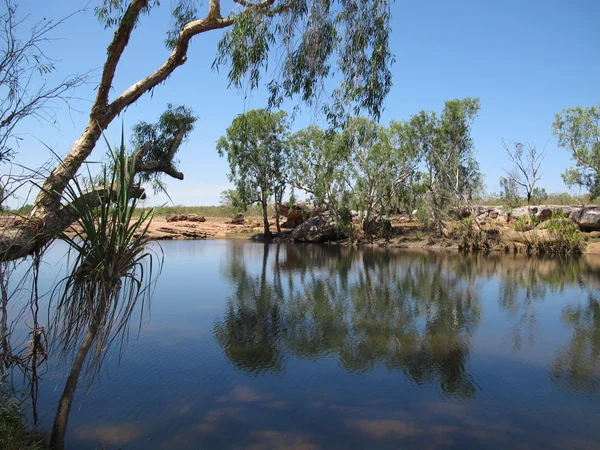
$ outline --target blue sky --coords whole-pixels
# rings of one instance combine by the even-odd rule
[[[381,123],[406,119],[421,110],[441,110],[446,100],[470,96],[481,98],[481,111],[473,127],[473,136],[488,192],[499,191],[498,179],[511,166],[502,148],[502,141],[526,141],[546,150],[541,186],[552,192],[566,191],[560,175],[571,163],[568,151],[557,147],[551,128],[555,114],[568,107],[600,104],[600,0],[507,0],[500,2],[481,0],[453,0],[408,1],[397,0],[392,6],[392,26],[391,47],[397,61],[392,69],[394,85],[386,101]],[[229,187],[227,162],[216,154],[215,143],[236,116],[245,110],[265,106],[265,91],[243,92],[227,88],[226,69],[220,74],[210,70],[221,31],[194,37],[186,62],[168,80],[127,110],[108,130],[109,140],[117,142],[123,120],[126,130],[140,120],[155,121],[168,103],[188,105],[200,118],[191,137],[178,154],[185,181],[167,180],[169,193],[175,204],[198,205],[218,204],[219,192]],[[56,80],[72,73],[95,69],[93,82],[75,93],[80,98],[71,105],[76,111],[69,111],[63,107],[57,112],[57,127],[35,121],[25,122],[18,130],[23,138],[16,161],[31,167],[50,159],[52,155],[40,142],[48,145],[63,156],[84,129],[100,71],[113,32],[98,24],[93,14],[94,1],[88,3],[88,12],[72,18],[53,35],[58,38],[45,49],[57,62]],[[161,65],[168,53],[163,44],[166,31],[171,23],[168,0],[162,0],[162,6],[141,20],[118,68],[112,97]],[[85,2],[65,1],[45,2],[26,0],[19,5],[19,14],[30,14],[30,22],[43,18],[59,18],[85,6]],[[321,118],[306,112],[295,122],[294,129],[312,122],[323,123]],[[95,161],[102,158],[106,148],[99,144],[92,157]],[[161,195],[149,198],[148,204],[163,204],[167,198]],[[231,1],[223,1],[223,13],[230,9]]]

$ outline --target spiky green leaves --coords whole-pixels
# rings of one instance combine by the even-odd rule
[[[148,249],[147,232],[154,210],[145,211],[139,216],[134,217],[137,202],[134,158],[128,156],[122,140],[120,149],[109,148],[112,162],[103,169],[100,186],[94,186],[89,189],[81,182],[75,179],[66,192],[71,208],[77,208],[77,232],[75,236],[65,233],[61,237],[70,247],[69,255],[72,259],[69,273],[56,287],[53,293],[55,311],[52,327],[57,338],[56,343],[65,351],[75,350],[84,334],[90,335],[96,348],[89,362],[90,369],[98,370],[107,348],[118,336],[125,337],[134,310],[141,301],[143,310],[144,300],[148,300],[153,280],[153,273],[156,269],[155,254]],[[95,201],[78,201],[91,195],[103,196]]]

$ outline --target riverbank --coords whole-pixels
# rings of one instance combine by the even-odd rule
[[[159,216],[154,218],[149,230],[150,238],[156,240],[215,239],[248,239],[261,236],[263,231],[262,218],[258,217],[245,217],[244,223],[238,224],[232,223],[232,217],[208,217],[202,222],[182,220],[173,222]],[[433,233],[417,221],[407,221],[401,218],[392,218],[391,223],[392,227],[388,238],[363,239],[358,242],[359,245],[369,245],[393,248],[458,250],[461,242],[459,234],[451,231],[459,228],[460,222],[449,222],[445,225],[450,232],[443,238],[435,237]],[[548,239],[546,230],[535,230],[523,232],[517,232],[512,224],[491,224],[482,226],[482,230],[489,232],[494,235],[494,243],[491,250],[502,251],[524,248],[531,239],[534,234],[542,239]],[[594,254],[600,254],[600,232],[583,232],[584,246],[583,253]],[[275,235],[270,239],[285,241],[291,230],[282,229],[282,236]],[[335,242],[340,245],[352,245],[346,238]],[[272,230],[275,230],[275,222],[273,218],[270,224]]]
[[[245,217],[241,222],[237,222],[231,217],[199,217],[192,213],[189,221],[186,216],[174,221],[172,214],[155,216],[149,228],[149,235],[152,240],[190,240],[221,239],[260,240],[263,232],[262,218],[258,216]],[[447,232],[445,237],[436,237],[432,232],[417,221],[408,221],[402,217],[392,217],[389,237],[372,239],[363,238],[357,242],[351,242],[347,239],[336,241],[336,245],[367,245],[394,248],[445,250],[457,251],[461,244],[460,230],[461,222],[449,222],[445,223]],[[547,230],[516,231],[513,223],[491,222],[480,227],[493,238],[491,251],[512,251],[523,248],[534,238],[548,239]],[[581,232],[584,243],[583,253],[600,255],[600,231]],[[282,229],[282,234],[270,236],[269,241],[289,241],[290,229]],[[22,220],[14,216],[3,216],[0,227]],[[276,231],[275,220],[273,217],[270,221],[271,230]]]

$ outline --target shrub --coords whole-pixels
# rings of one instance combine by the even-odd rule
[[[37,434],[31,431],[29,425],[25,419],[21,402],[14,394],[11,388],[0,379],[0,448],[3,450],[39,450],[43,449],[43,439]]]

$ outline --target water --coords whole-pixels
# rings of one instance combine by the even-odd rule
[[[585,259],[561,261],[505,256],[481,256],[306,245],[268,245],[228,241],[162,242],[165,263],[151,306],[151,318],[144,317],[139,337],[135,326],[119,360],[115,347],[88,393],[81,383],[70,415],[68,449],[93,449],[100,445],[113,449],[243,449],[488,448],[600,448],[600,262]],[[39,404],[42,430],[49,430],[68,367],[53,360],[42,380]],[[48,284],[64,261],[60,245],[50,253],[43,273]]]

